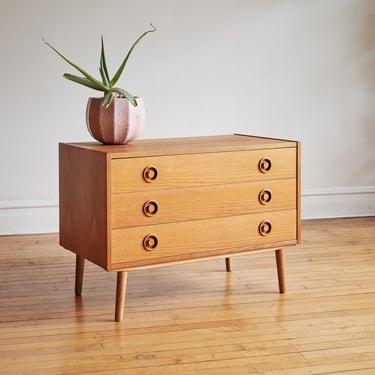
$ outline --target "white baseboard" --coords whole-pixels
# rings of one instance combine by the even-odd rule
[[[302,219],[334,218],[347,217],[375,216],[375,186],[367,187],[335,188],[310,189],[302,192]],[[30,201],[0,201],[0,235],[32,234],[43,233],[57,233],[59,229],[58,220],[58,202],[50,200],[34,200]]]
[[[368,186],[366,187],[334,188],[315,189],[305,190],[302,193],[302,219],[308,219],[354,217],[375,216],[375,186]]]
[[[54,233],[58,232],[58,204],[56,201],[46,200],[34,200],[30,201],[0,201],[0,235],[32,234],[41,233]]]

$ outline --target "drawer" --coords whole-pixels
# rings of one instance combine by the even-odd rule
[[[210,186],[181,189],[163,190],[135,193],[112,194],[111,211],[112,228],[116,228],[149,225],[179,221],[184,221],[218,217],[233,216],[284,209],[296,209],[296,179],[285,179],[283,180],[274,180],[249,183]]]
[[[188,258],[193,259],[208,255],[215,255],[215,251],[226,249],[229,254],[231,249],[251,246],[268,247],[284,241],[296,241],[296,210],[285,210],[266,213],[236,216],[148,226],[112,230],[112,241],[111,262],[113,268],[127,267],[180,260]]]
[[[280,148],[274,149],[209,153],[201,154],[191,154],[149,157],[115,159],[111,160],[111,192],[120,193],[167,189],[222,184],[238,183],[286,178],[296,178],[296,148]]]

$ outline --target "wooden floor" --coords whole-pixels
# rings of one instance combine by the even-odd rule
[[[74,297],[74,278],[75,256],[69,252],[58,247],[58,235],[44,235],[0,237],[0,373],[6,375],[93,374],[222,375],[252,374],[293,375],[316,374],[375,374],[375,218],[304,221],[302,228],[303,244],[286,252],[287,294],[279,296],[273,252],[233,258],[233,273],[226,273],[224,260],[214,260],[129,273],[124,322],[118,323],[113,322],[116,275],[87,264],[82,298]]]

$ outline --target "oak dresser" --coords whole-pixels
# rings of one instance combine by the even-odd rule
[[[227,271],[231,270],[230,256],[268,250],[275,250],[280,294],[285,292],[284,259],[283,248],[297,244],[300,240],[300,142],[243,135],[214,136],[134,141],[130,144],[109,146],[96,143],[59,143],[60,245],[76,254],[76,294],[81,295],[85,259],[109,271],[117,271],[117,283],[115,321],[121,321],[123,317],[127,271],[215,257],[225,257]]]

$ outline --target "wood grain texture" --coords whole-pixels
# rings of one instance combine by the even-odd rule
[[[276,261],[278,278],[279,288],[279,292],[283,294],[286,290],[285,273],[285,261],[284,250],[282,249],[276,249],[275,252]]]
[[[296,201],[297,213],[296,217],[297,235],[297,244],[301,243],[302,240],[301,235],[301,212],[302,214],[301,197],[302,193],[301,192],[302,168],[301,146],[301,142],[297,142],[296,147],[296,190],[297,188],[296,195]]]
[[[59,195],[60,217],[60,245],[107,269],[107,258],[108,234],[107,226],[108,220],[108,198],[107,155],[63,144],[59,144]]]
[[[162,155],[179,155],[189,153],[204,153],[212,151],[212,143],[215,143],[217,152],[223,152],[243,150],[270,149],[274,148],[295,147],[297,142],[270,138],[242,135],[219,135],[217,136],[185,137],[173,138],[154,139],[136,140],[127,145],[112,145],[114,146],[103,145],[95,142],[83,143],[74,143],[79,147],[98,152],[107,153],[111,154],[113,158],[119,158],[138,157]]]
[[[273,212],[191,221],[112,230],[112,263],[115,268],[127,268],[140,265],[155,264],[155,259],[159,263],[176,261],[185,259],[184,255],[189,255],[190,259],[199,258],[203,256],[217,255],[216,250],[228,249],[228,252],[235,252],[237,248],[247,248],[251,251],[251,246],[262,245],[266,247],[274,248],[275,244],[294,240],[296,244],[295,210],[285,210]],[[148,251],[144,248],[143,239],[149,235],[157,236],[158,242],[153,251]],[[265,220],[269,221],[272,227],[269,234],[262,236],[259,232],[260,223]]]
[[[80,296],[82,294],[83,280],[84,272],[85,258],[82,257],[78,255],[76,255],[76,266],[75,271],[76,269],[75,278],[75,292],[76,296]]]
[[[188,187],[250,182],[283,178],[296,178],[296,148],[286,148],[246,151],[218,152],[215,144],[213,142],[211,151],[204,154],[190,154],[167,156],[159,156],[144,158],[134,158],[114,159],[111,164],[112,172],[111,177],[112,193],[118,193],[135,192]],[[154,182],[150,183],[145,182],[142,171],[149,166],[155,166],[158,170],[158,177]],[[260,173],[258,165],[261,159],[267,157],[273,162],[270,171],[266,173]]]
[[[120,290],[124,284],[122,271],[143,267],[169,264],[184,261],[269,249],[295,245],[299,239],[299,202],[296,196],[299,192],[299,151],[298,142],[237,135],[233,136],[201,137],[144,141],[124,146],[99,146],[88,144],[59,144],[60,174],[60,244],[77,254],[76,277],[76,294],[81,295],[83,276],[83,259],[87,259],[109,271],[119,271],[118,276],[115,320],[121,320],[125,291]],[[284,290],[283,264],[280,250],[278,260],[280,290]]]
[[[112,228],[117,228],[158,224],[172,222],[211,218],[287,209],[296,209],[296,179],[284,179],[280,180],[263,181],[255,183],[249,183],[225,185],[218,185],[195,188],[164,190],[159,190],[148,192],[140,192],[125,194],[112,194]],[[150,200],[157,203],[157,212],[150,216],[146,216],[143,211],[143,205]],[[260,203],[259,195],[265,188],[270,192],[270,202],[265,204]]]
[[[117,272],[116,295],[115,312],[115,321],[119,322],[123,319],[125,300],[126,290],[127,276],[127,272],[123,271],[118,271],[120,272]]]
[[[233,272],[227,273],[222,259],[139,271],[129,273],[125,311],[126,319],[121,323],[113,323],[116,274],[104,272],[90,262],[86,264],[84,294],[80,297],[74,297],[74,254],[61,250],[58,244],[58,235],[0,236],[0,373],[6,375],[78,375],[96,374],[181,375],[242,375],[246,374],[279,375],[338,374],[373,375],[375,370],[375,218],[302,221],[302,242],[297,251],[286,251],[288,292],[283,295],[278,294],[274,254],[269,252],[233,258]]]
[[[108,270],[156,264],[154,259],[162,259],[163,263],[222,254],[225,247],[230,249],[228,254],[247,250],[278,246],[295,244],[299,225],[299,210],[295,211],[293,221],[289,215],[285,223],[278,223],[269,237],[260,237],[255,229],[259,224],[248,218],[251,213],[278,211],[275,216],[284,215],[281,211],[299,208],[296,196],[299,182],[297,142],[257,137],[231,135],[221,136],[138,141],[125,146],[103,146],[83,143],[73,144],[60,144],[60,245]],[[139,250],[146,236],[158,241],[152,232],[143,233],[147,225],[160,232],[162,242],[157,255],[148,259]],[[259,202],[260,191],[265,189],[272,200],[264,205]],[[233,242],[229,237],[230,233],[249,239],[249,231],[257,236],[247,243],[236,237]],[[148,215],[144,205],[152,201],[152,211],[158,210],[156,215]],[[154,226],[175,222],[177,227],[162,228]],[[167,242],[176,245],[175,250],[163,248]],[[191,240],[197,233],[199,238],[195,243]],[[218,238],[225,240],[219,247]],[[135,254],[141,255],[137,263]],[[186,241],[182,252],[181,242]],[[144,172],[149,168],[151,174]],[[184,223],[185,228],[177,223]],[[246,225],[252,226],[247,231]]]

